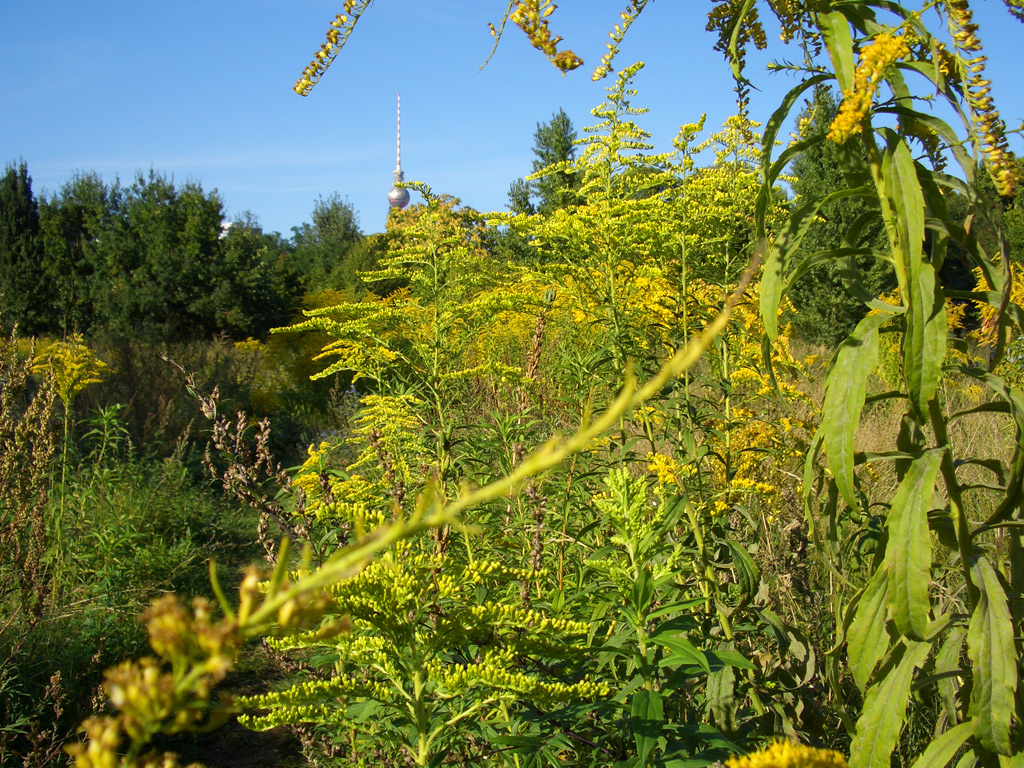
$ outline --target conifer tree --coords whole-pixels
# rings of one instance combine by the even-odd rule
[[[798,333],[808,341],[835,346],[852,331],[856,324],[868,311],[864,302],[850,293],[844,284],[843,273],[848,265],[836,260],[829,260],[806,274],[791,287],[789,295],[797,310],[793,322]],[[822,142],[798,155],[792,164],[793,188],[799,199],[814,199],[844,186],[839,147],[833,141]],[[848,197],[825,206],[810,227],[803,241],[803,253],[808,254],[840,247],[851,225],[869,209],[862,198]],[[815,89],[813,97],[797,119],[803,133],[810,134],[830,125],[837,115],[839,106],[832,91],[823,86]],[[856,265],[873,294],[892,288],[896,282],[884,261],[862,256],[857,258]],[[885,248],[885,235],[881,221],[876,221],[862,231],[856,246]]]
[[[571,120],[562,108],[546,123],[538,123],[534,136],[535,141],[533,150],[535,157],[532,167],[534,173],[551,168],[557,169],[538,178],[528,180],[518,179],[511,185],[509,192],[509,207],[515,213],[548,213],[579,203],[580,178],[568,167],[576,158],[577,135]],[[538,198],[540,202],[534,203],[534,198]]]
[[[99,330],[96,306],[108,306],[106,302],[123,291],[125,285],[118,255],[129,251],[127,228],[123,215],[123,191],[118,182],[108,186],[96,173],[75,174],[57,193],[44,199],[40,207],[45,269],[53,287],[54,326],[63,333],[94,333]]]
[[[26,164],[22,162],[16,166],[9,165],[0,181],[0,312],[3,324],[8,327],[17,321],[23,332],[34,333],[48,329],[47,309],[50,302],[42,264],[42,243],[38,205],[33,195]]]

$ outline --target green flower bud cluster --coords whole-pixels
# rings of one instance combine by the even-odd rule
[[[269,730],[278,726],[314,722],[326,725],[348,725],[350,720],[345,711],[326,703],[310,704],[271,709],[268,713],[257,717],[246,715],[240,715],[238,719],[240,723],[254,730]]]
[[[575,683],[568,683],[545,681],[535,676],[494,664],[484,663],[461,666],[443,666],[436,662],[430,670],[441,691],[452,693],[463,692],[475,686],[481,686],[507,692],[512,692],[535,701],[542,701],[546,703],[561,702],[583,698],[601,698],[609,695],[610,689],[606,683],[595,682],[587,678]]]
[[[612,538],[613,543],[625,546],[652,533],[660,524],[659,514],[661,507],[652,507],[648,500],[648,490],[645,478],[631,476],[628,469],[622,468],[611,471],[605,479],[606,492],[594,497],[593,504],[610,519],[617,532]]]
[[[386,700],[394,693],[387,685],[368,679],[359,679],[354,676],[340,676],[325,680],[309,680],[298,683],[285,690],[252,696],[241,697],[235,701],[242,708],[270,709],[267,715],[242,714],[239,718],[243,725],[258,730],[265,730],[281,724],[280,717],[294,718],[301,711],[301,717],[308,716],[310,707],[316,707],[317,716],[326,713],[330,717],[331,701],[354,697]],[[289,722],[304,722],[302,718]]]
[[[467,608],[466,615],[487,625],[529,626],[539,632],[556,632],[570,634],[585,634],[590,628],[587,622],[548,617],[539,611],[506,604],[488,603]]]

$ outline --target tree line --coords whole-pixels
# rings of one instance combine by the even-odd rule
[[[293,238],[263,232],[256,217],[247,212],[227,223],[221,196],[193,182],[181,184],[157,172],[139,173],[130,184],[107,183],[93,172],[76,175],[52,195],[35,196],[26,163],[9,164],[0,180],[0,316],[7,328],[16,323],[24,334],[68,335],[81,332],[91,337],[128,338],[154,343],[208,339],[221,333],[236,339],[265,336],[269,329],[291,321],[311,287],[340,289],[352,284],[355,267],[348,261],[367,251],[354,208],[338,195],[316,200],[311,222],[293,228]]]

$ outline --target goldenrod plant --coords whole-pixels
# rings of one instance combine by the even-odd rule
[[[994,362],[1001,358],[1010,326],[1019,324],[1020,312],[1009,300],[1009,260],[1006,252],[987,252],[965,227],[949,217],[945,189],[967,196],[974,216],[986,218],[985,202],[976,195],[978,173],[989,173],[1001,194],[1011,194],[1020,173],[1007,148],[1006,130],[991,98],[980,34],[967,0],[938,0],[920,11],[905,4],[776,2],[762,4],[780,20],[784,42],[799,41],[805,55],[801,79],[766,125],[762,156],[763,186],[757,213],[759,247],[769,254],[759,295],[768,339],[778,339],[778,311],[784,288],[817,260],[845,259],[850,286],[873,308],[836,354],[823,407],[823,424],[808,458],[804,489],[809,524],[822,516],[828,523],[817,536],[824,559],[852,592],[835,600],[839,617],[831,676],[837,697],[846,699],[840,660],[848,653],[849,669],[865,700],[860,715],[844,721],[853,734],[851,766],[887,765],[900,737],[914,680],[936,693],[935,739],[921,757],[924,765],[943,764],[963,747],[963,765],[1009,758],[1020,752],[1017,637],[1020,619],[1008,597],[1024,588],[1018,524],[1024,451],[1024,400],[984,363],[946,365],[946,297],[975,300],[996,307]],[[880,255],[891,263],[902,300],[892,305],[865,291],[853,258],[861,253],[858,236],[872,216],[864,216],[852,226],[841,249],[792,260],[809,223],[825,203],[846,196],[865,197],[886,229],[888,246]],[[939,384],[949,377],[980,381],[1012,422],[1017,448],[1006,466],[986,456],[960,455],[949,439],[949,423],[963,415],[945,410]],[[765,223],[773,185],[794,155],[823,140],[839,144],[848,187],[799,204],[786,228],[773,238]],[[903,361],[900,387],[881,396],[907,404],[889,451],[870,454],[856,451],[856,433],[868,395],[868,376],[877,354],[879,331],[886,325],[900,335]],[[708,17],[738,81],[741,106],[747,85],[746,48],[768,45],[757,2],[715,2]],[[774,142],[786,118],[804,93],[833,80],[844,97],[837,117],[828,130],[800,140],[777,155]],[[839,530],[880,503],[884,533],[864,575],[845,572]],[[953,239],[984,274],[985,290],[962,295],[942,287],[936,276]],[[858,471],[878,462],[891,463],[900,483],[894,496],[872,501]],[[937,96],[964,122],[962,133],[918,105],[922,96]],[[995,495],[997,507],[983,518],[972,510],[985,492]],[[995,480],[978,482],[965,473],[971,466],[991,467]],[[959,673],[971,684],[952,692],[948,682]],[[644,7],[633,2],[623,21],[630,22]],[[595,75],[609,72],[611,56],[602,61]],[[1020,4],[1007,0],[1006,7],[1020,19]],[[947,158],[955,163],[958,175],[945,174]],[[624,30],[613,31],[612,55]],[[1008,538],[1008,554],[993,545]],[[818,467],[822,452],[827,459],[827,474]],[[504,18],[519,9],[512,3]]]
[[[60,464],[60,505],[53,525],[56,536],[58,559],[62,551],[64,518],[65,509],[69,445],[72,422],[72,408],[75,397],[87,386],[100,383],[110,367],[83,341],[82,335],[76,334],[65,340],[55,341],[44,346],[35,354],[31,371],[48,377],[53,383],[54,391],[63,406],[63,435]]]
[[[979,33],[966,2],[932,3],[927,14],[897,4],[878,8],[866,3],[804,8],[800,14],[804,37],[828,55],[787,97],[768,125],[763,161],[766,189],[791,157],[821,140],[838,144],[848,187],[800,204],[786,230],[771,245],[760,293],[768,337],[776,338],[779,296],[811,260],[846,259],[849,283],[873,309],[840,347],[833,361],[822,412],[822,425],[807,459],[804,492],[809,520],[822,520],[821,552],[848,590],[836,592],[837,643],[830,656],[830,678],[841,706],[852,698],[844,682],[850,674],[864,701],[858,715],[841,708],[852,736],[850,763],[854,768],[888,765],[903,731],[912,689],[935,735],[919,758],[919,765],[942,765],[961,751],[960,765],[984,764],[1020,754],[1018,682],[1019,652],[1014,641],[1020,622],[1009,598],[1024,585],[1019,568],[1020,542],[1014,527],[1020,514],[1024,399],[989,368],[1002,354],[1008,329],[1019,322],[1019,309],[1009,310],[1009,255],[985,250],[948,212],[947,196],[953,191],[966,195],[977,218],[988,216],[975,179],[986,170],[1004,194],[1020,180],[1006,146],[1005,129],[987,92]],[[951,437],[951,425],[971,411],[950,412],[945,383],[971,380],[985,385],[992,400],[981,408],[1008,416],[1015,432],[1013,457],[1005,464],[996,457],[967,453]],[[947,298],[979,300],[999,308],[993,360],[964,362],[947,354]],[[843,103],[829,130],[804,139],[774,158],[773,137],[800,94],[832,79],[843,93]],[[792,259],[808,223],[826,201],[849,195],[867,198],[874,210],[852,225],[840,250]],[[873,217],[884,225],[888,246],[880,255],[890,263],[899,287],[899,303],[891,304],[866,292],[852,257],[860,254],[858,234]],[[883,452],[857,451],[857,429],[867,402],[896,401],[904,411]],[[867,394],[883,326],[898,334],[903,359],[896,390]],[[955,241],[985,276],[986,290],[966,294],[943,287],[936,276]],[[882,537],[859,569],[846,555],[840,535],[874,510],[881,514]],[[964,122],[966,133],[961,135],[933,113],[920,111],[914,87],[939,96]],[[891,464],[898,483],[895,493],[877,498],[863,478],[877,464]],[[996,475],[994,483],[970,473],[973,466],[985,466]],[[945,172],[947,154],[957,166],[958,177]],[[954,675],[971,681],[961,688],[950,684]],[[818,463],[824,451],[828,469]]]

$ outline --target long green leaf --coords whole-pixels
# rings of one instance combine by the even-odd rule
[[[707,674],[712,674],[707,656],[681,634],[666,634],[656,634],[651,636],[650,641],[666,648],[672,653],[672,657],[669,659],[670,663],[681,663],[699,667]]]
[[[920,413],[927,413],[927,403],[935,396],[945,354],[946,323],[944,301],[941,290],[936,283],[934,267],[923,256],[925,225],[924,195],[913,157],[905,141],[891,130],[886,130],[887,146],[883,162],[883,169],[890,205],[895,215],[895,222],[886,226],[895,226],[897,241],[894,253],[901,287],[905,289],[905,299],[910,309],[904,345],[904,363],[911,402]]]
[[[899,663],[894,666],[883,679],[867,690],[861,715],[857,722],[856,734],[851,745],[849,768],[890,768],[891,756],[903,727],[914,669],[924,663],[932,646],[926,643],[911,643],[906,649]]]
[[[767,335],[774,341],[777,336],[777,321],[778,307],[792,256],[800,247],[809,228],[817,217],[821,208],[835,201],[849,197],[866,196],[871,192],[868,188],[858,188],[838,190],[808,202],[792,213],[785,229],[779,236],[769,254],[764,266],[760,288],[760,301],[761,311]]]
[[[662,733],[664,719],[662,698],[659,692],[642,689],[634,694],[631,707],[631,716],[630,721],[637,747],[638,765],[643,766],[647,765],[649,757]]]
[[[836,74],[840,90],[845,92],[852,88],[854,79],[855,67],[853,49],[853,42],[847,18],[841,13],[837,11],[832,11],[818,16],[818,22]]]
[[[958,725],[942,734],[930,743],[926,749],[913,764],[912,768],[944,768],[954,756],[974,731],[974,721],[967,721]]]
[[[878,328],[891,318],[885,314],[874,314],[863,318],[854,331],[843,343],[838,351],[835,364],[829,376],[823,407],[822,425],[826,452],[829,465],[841,494],[848,505],[854,508],[859,507],[854,488],[854,438],[864,403],[868,376],[875,364],[878,352]]]
[[[956,722],[958,709],[956,699],[962,685],[962,678],[951,674],[960,670],[960,661],[963,644],[967,631],[963,626],[956,626],[951,629],[935,658],[934,667],[935,674],[940,677],[938,684],[939,695],[946,713],[947,719],[951,722]]]
[[[943,455],[944,449],[932,449],[914,460],[893,497],[888,519],[888,542],[885,555],[884,567],[888,575],[888,604],[897,627],[902,634],[916,640],[923,640],[928,627],[930,604],[928,593],[931,575],[931,544],[927,517]]]
[[[884,569],[878,569],[863,590],[855,606],[855,615],[847,633],[847,639],[850,669],[856,683],[863,693],[875,667],[888,650],[890,642],[889,634],[886,630],[888,577]]]
[[[735,673],[733,666],[725,666],[708,676],[708,682],[706,688],[706,695],[714,716],[715,724],[723,733],[731,733],[736,727]]]
[[[942,290],[937,284],[935,270],[929,262],[922,262],[912,272],[909,287],[911,291],[909,312],[907,316],[907,330],[904,341],[904,362],[910,398],[919,413],[927,413],[927,402],[934,398],[938,387],[946,350],[947,326],[945,303]]]
[[[1002,755],[1011,756],[1010,722],[1014,709],[1014,693],[1017,687],[1018,674],[1014,642],[1013,625],[1005,593],[994,570],[986,558],[980,557],[970,569],[981,594],[970,621],[967,635],[968,655],[971,661],[974,681],[971,696],[970,713],[976,722],[975,735],[985,748]]]

